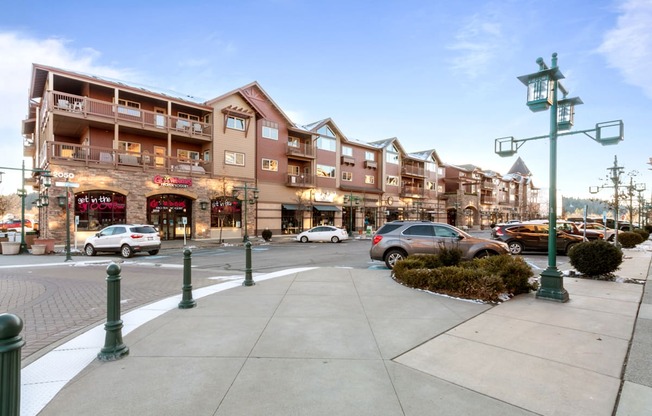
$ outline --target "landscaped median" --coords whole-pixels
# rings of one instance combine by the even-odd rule
[[[490,302],[501,302],[513,296],[523,293],[528,293],[539,288],[531,267],[519,256],[503,255],[486,257],[469,261],[462,261],[459,250],[443,250],[438,255],[424,255],[412,256],[398,262],[393,269],[394,279],[407,286],[460,298]]]

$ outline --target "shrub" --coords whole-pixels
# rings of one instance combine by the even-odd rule
[[[622,232],[618,234],[618,240],[622,247],[627,248],[632,248],[644,241],[642,236],[640,234],[633,232]]]
[[[623,253],[619,248],[603,240],[595,240],[577,244],[569,254],[570,263],[580,273],[590,276],[606,275],[615,272],[623,261]]]
[[[272,237],[272,233],[271,230],[267,229],[264,229],[261,234],[263,239],[266,241],[270,241]]]
[[[652,225],[648,224],[644,226],[645,231],[649,232],[647,233],[652,233]]]
[[[443,264],[442,257],[448,261],[451,257],[456,258],[454,254],[447,252],[443,255],[432,255],[412,256],[397,263],[393,270],[396,280],[408,286],[431,291],[457,297],[495,302],[505,293],[515,295],[537,289],[537,284],[529,282],[534,273],[521,257],[505,255],[501,256],[492,256],[461,263],[455,266],[448,266]]]
[[[634,229],[634,232],[639,234],[642,236],[643,240],[644,241],[648,239],[650,235],[651,234],[647,231],[643,229]]]

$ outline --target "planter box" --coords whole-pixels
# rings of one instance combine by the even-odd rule
[[[5,255],[17,255],[19,252],[21,243],[19,242],[3,242],[1,243],[2,249],[2,254]]]
[[[46,254],[46,252],[47,246],[44,244],[33,244],[32,247],[32,254],[35,255],[42,255]]]
[[[46,249],[45,253],[47,254],[52,253],[56,250],[54,250],[55,243],[55,239],[37,238],[36,237],[33,244],[38,245],[45,245]]]

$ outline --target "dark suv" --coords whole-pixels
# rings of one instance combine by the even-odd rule
[[[512,254],[520,254],[524,251],[548,251],[548,235],[549,227],[547,223],[519,223],[517,224],[503,224],[492,229],[492,239],[507,243],[509,250]],[[574,235],[564,231],[558,227],[557,236],[557,251],[567,254],[573,245],[587,240],[581,235]]]
[[[388,222],[380,228],[374,235],[370,252],[371,259],[384,261],[388,268],[392,269],[397,261],[415,254],[436,254],[441,246],[451,249],[457,248],[462,250],[463,258],[467,260],[491,255],[508,254],[508,248],[506,244],[500,242],[474,237],[455,227],[442,223],[437,223],[426,221],[399,221]]]

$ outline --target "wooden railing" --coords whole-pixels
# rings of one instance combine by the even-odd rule
[[[425,170],[423,167],[411,165],[406,165],[402,166],[402,174],[417,176],[425,176]]]
[[[295,156],[309,158],[315,158],[316,153],[314,145],[308,145],[302,142],[299,146],[295,146],[288,144],[286,150],[286,155],[291,156]]]
[[[42,155],[45,159],[59,163],[82,164],[89,166],[112,168],[137,168],[145,170],[156,170],[170,172],[177,172],[185,174],[198,175],[210,174],[212,170],[212,164],[199,160],[158,155],[147,152],[130,152],[101,147],[85,146],[74,144],[48,141],[44,143]]]
[[[153,130],[162,131],[185,136],[206,139],[212,139],[212,124],[196,120],[187,119],[118,104],[55,91],[46,95],[45,104],[49,106],[47,111],[65,111],[85,117],[92,116],[111,120],[115,123],[121,121],[138,124],[142,128]],[[41,126],[45,126],[45,117]]]
[[[292,187],[313,187],[316,183],[316,179],[314,175],[304,174],[303,176],[299,175],[294,175],[288,174],[287,176],[286,185]]]

